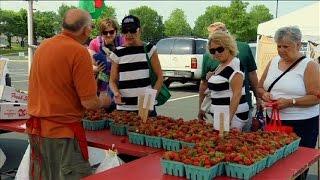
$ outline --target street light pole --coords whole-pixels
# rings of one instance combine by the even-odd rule
[[[278,0],[276,0],[276,19],[278,15]]]
[[[28,16],[28,75],[30,72],[31,66],[33,58],[33,46],[34,48],[33,41],[33,0],[28,0],[28,12],[27,10]]]

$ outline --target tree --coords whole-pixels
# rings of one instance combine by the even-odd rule
[[[129,10],[129,14],[137,16],[140,20],[142,32],[142,39],[145,41],[149,41],[153,43],[157,42],[159,39],[163,38],[164,34],[164,27],[162,19],[162,16],[158,15],[158,13],[154,10],[147,6],[142,6],[137,8]]]
[[[249,28],[250,34],[249,41],[254,41],[256,40],[257,28],[259,24],[270,20],[273,19],[273,15],[272,15],[267,7],[263,5],[252,6],[250,13],[249,14],[250,24]]]
[[[192,35],[192,31],[190,25],[187,23],[186,18],[186,17],[183,10],[181,9],[175,9],[171,14],[168,20],[165,21],[165,35],[168,36],[190,36]]]
[[[16,32],[18,28],[17,27],[16,25],[17,13],[13,11],[9,10],[1,10],[0,8],[0,32],[2,32],[7,38],[8,44],[11,49],[11,39],[14,35],[14,32]]]
[[[44,12],[37,11],[34,15],[34,35],[35,41],[38,37],[47,38],[54,36],[56,33],[57,35],[57,29],[59,29],[59,23],[60,25],[59,21],[58,23],[59,17],[56,13],[52,11],[48,11]]]
[[[16,19],[17,27],[20,27],[15,29],[17,30],[14,33],[15,36],[19,36],[21,38],[21,42],[23,42],[19,45],[24,46],[24,39],[28,34],[27,19],[27,10],[23,9],[20,9],[17,15]]]
[[[78,8],[74,6],[69,6],[65,4],[62,4],[58,9],[58,13],[60,20],[61,23],[66,12],[70,9]]]
[[[208,32],[207,27],[211,24],[215,22],[223,22],[227,21],[225,20],[227,8],[214,5],[215,6],[210,6],[206,8],[206,10],[204,14],[198,17],[195,23],[194,31],[193,31],[195,35],[199,37],[206,38],[208,37]]]

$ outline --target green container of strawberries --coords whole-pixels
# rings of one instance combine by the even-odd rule
[[[227,176],[233,177],[236,178],[248,180],[257,173],[258,167],[258,163],[255,163],[249,166],[240,164],[232,163],[228,162],[230,163],[225,163],[225,168]]]
[[[145,135],[143,134],[141,134],[133,132],[128,132],[128,134],[129,142],[133,144],[141,145],[145,145]]]
[[[299,146],[299,144],[301,140],[301,138],[299,138],[295,140],[294,141],[287,145],[286,146],[284,152],[284,157],[285,157],[297,150]]]
[[[145,135],[145,143],[146,143],[145,145],[150,147],[157,148],[162,148],[162,139],[161,137],[153,136]]]
[[[85,130],[95,131],[102,130],[106,128],[108,123],[107,120],[94,120],[82,119],[82,123]]]
[[[167,174],[175,176],[184,177],[185,175],[185,167],[184,163],[175,161],[165,160],[166,159],[161,159],[160,163],[161,163],[163,173],[166,174]]]
[[[180,141],[182,148],[184,147],[188,147],[193,148],[195,145],[195,143],[186,142],[182,141]]]
[[[111,121],[109,125],[110,125],[111,134],[120,136],[124,136],[127,135],[127,130],[126,125],[122,124],[116,123],[113,121]]]
[[[209,168],[201,167],[202,166],[186,165],[185,163],[184,167],[185,166],[186,175],[187,179],[194,180],[210,180],[215,177],[219,174],[219,169],[220,165],[218,164],[215,165]]]
[[[171,151],[179,151],[181,149],[181,145],[180,141],[172,139],[170,139],[162,137],[162,141],[163,149]]]

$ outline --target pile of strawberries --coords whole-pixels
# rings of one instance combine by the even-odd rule
[[[95,121],[99,120],[103,120],[108,119],[110,118],[110,114],[109,113],[105,113],[107,112],[102,108],[101,109],[95,110],[86,110],[84,114],[84,119]]]
[[[202,140],[199,141],[194,148],[184,148],[178,152],[170,151],[165,152],[163,156],[164,159],[182,162],[186,164],[191,164],[196,166],[200,166],[208,168],[220,162],[231,162],[246,165],[250,165],[256,162],[261,160],[266,157],[270,154],[274,154],[275,151],[285,145],[290,143],[299,137],[295,134],[288,134],[277,132],[265,132],[261,131],[248,133],[243,133],[236,131],[231,131],[222,138],[218,137],[217,133],[211,138],[207,138],[206,136],[202,136]]]

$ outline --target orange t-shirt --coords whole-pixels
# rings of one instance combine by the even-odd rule
[[[96,97],[97,87],[92,68],[91,58],[86,48],[74,39],[74,37],[68,33],[64,32],[42,42],[35,52],[32,64],[29,78],[28,101],[28,111],[30,115],[41,119],[41,136],[52,138],[65,138],[74,137],[73,131],[65,125],[57,123],[55,122],[69,123],[81,120],[84,110],[81,101],[90,99]],[[27,133],[33,133],[28,128]]]

